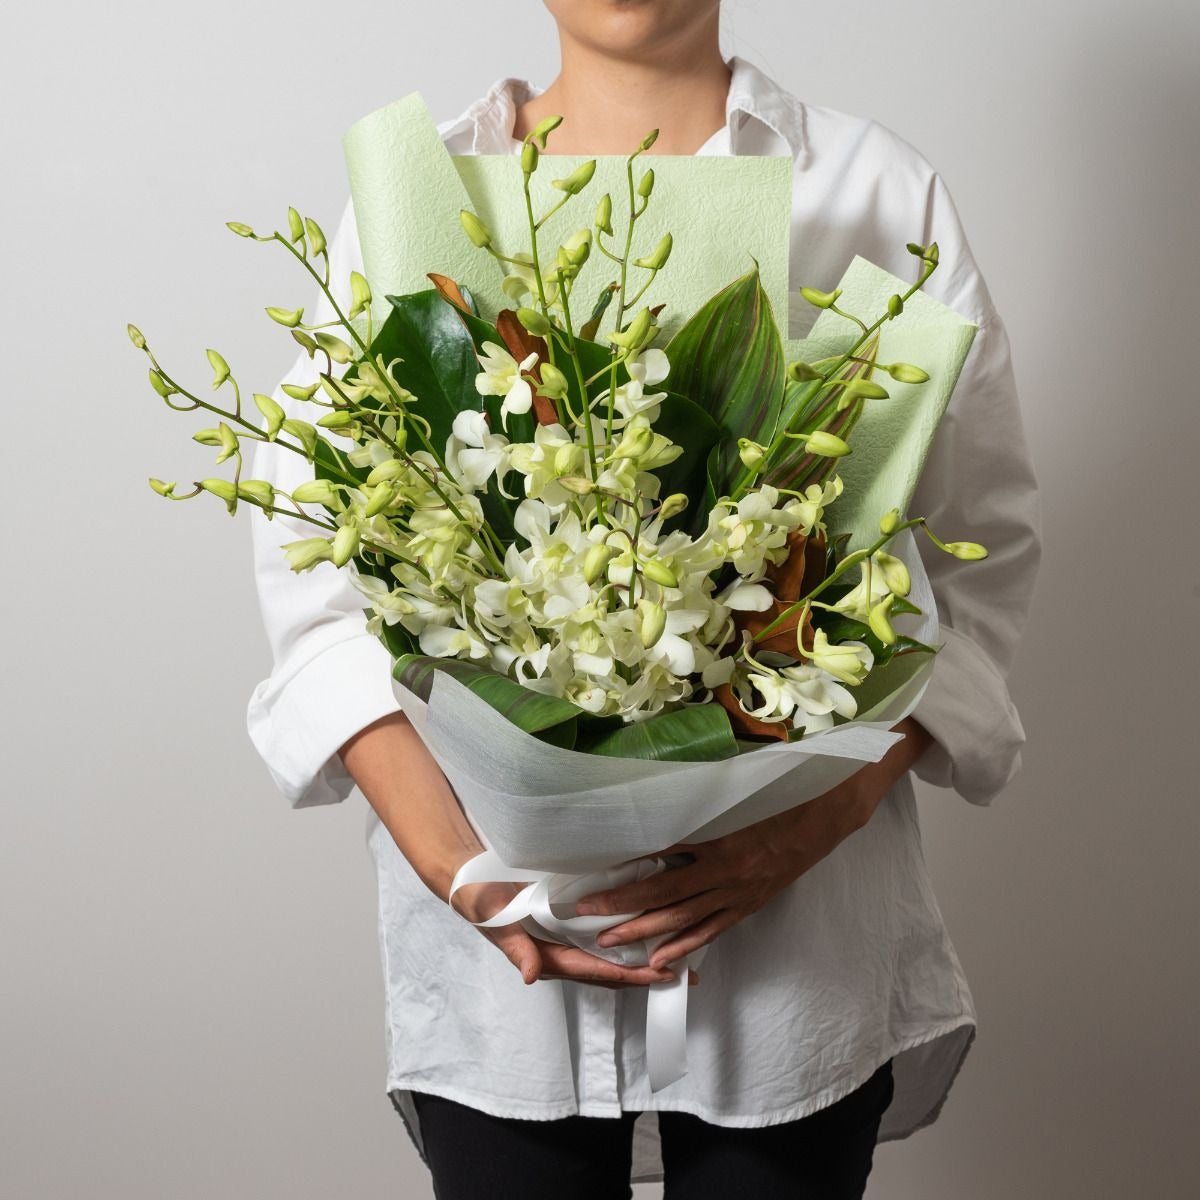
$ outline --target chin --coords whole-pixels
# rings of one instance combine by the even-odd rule
[[[559,25],[561,31],[580,42],[617,57],[639,57],[716,19],[721,0],[545,0],[546,7]]]

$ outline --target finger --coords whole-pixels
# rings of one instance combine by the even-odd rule
[[[719,889],[709,889],[678,904],[651,910],[602,932],[596,938],[597,945],[605,947],[625,944],[643,939],[681,932],[696,924],[705,917],[730,903],[728,895]]]
[[[739,914],[732,908],[723,908],[712,914],[671,940],[664,942],[654,949],[650,956],[651,965],[662,966],[674,962],[713,940],[719,933],[735,924],[739,918]]]
[[[490,934],[490,940],[498,946],[520,972],[524,981],[527,985],[535,982],[544,975],[544,964],[537,942],[517,923],[485,932]]]
[[[542,959],[543,975],[548,972],[562,975],[569,978],[590,982],[608,982],[644,985],[669,979],[674,975],[668,968],[652,968],[648,966],[629,966],[609,961],[575,947],[539,941],[539,952]]]
[[[706,889],[709,869],[705,863],[695,862],[664,870],[648,878],[580,897],[576,905],[576,914],[581,915],[607,915],[661,907],[691,897]]]

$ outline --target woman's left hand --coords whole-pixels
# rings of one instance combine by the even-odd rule
[[[833,850],[845,838],[866,824],[891,785],[907,770],[933,739],[912,717],[893,727],[906,735],[880,762],[869,764],[826,793],[786,811],[707,842],[679,842],[646,858],[687,851],[694,860],[644,879],[583,897],[577,903],[576,913],[604,915],[647,910],[597,936],[597,944],[605,948],[674,933],[651,952],[650,965],[655,968],[680,959],[758,909]]]

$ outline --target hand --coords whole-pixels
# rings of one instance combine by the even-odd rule
[[[600,934],[596,943],[605,947],[674,933],[655,948],[649,960],[651,966],[664,966],[711,942],[717,935],[765,905],[775,895],[831,852],[842,840],[866,824],[887,791],[933,739],[914,719],[908,718],[893,728],[906,736],[879,763],[869,764],[829,791],[805,803],[721,837],[705,842],[679,842],[657,853],[688,852],[693,861],[639,881],[579,898],[576,913],[614,914],[636,910],[648,910]]]
[[[479,928],[479,932],[493,942],[519,970],[526,984],[531,984],[540,979],[566,979],[611,988],[642,986],[673,979],[673,972],[667,967],[660,968],[625,966],[611,962],[580,948],[533,937],[517,922],[503,926]],[[501,910],[524,885],[514,883],[467,884],[456,892],[451,906],[468,920],[482,920]],[[689,985],[697,983],[699,977],[694,970],[689,972]]]

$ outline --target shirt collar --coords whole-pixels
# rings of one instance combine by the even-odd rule
[[[747,60],[734,55],[726,61],[732,72],[726,102],[726,124],[733,153],[737,154],[746,119],[759,122],[783,139],[794,158],[799,156],[804,147],[804,122],[801,102]],[[511,153],[520,147],[512,136],[517,106],[542,93],[546,88],[523,78],[511,76],[496,80],[484,94],[441,130],[444,140],[462,133],[469,133],[470,154]]]

